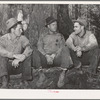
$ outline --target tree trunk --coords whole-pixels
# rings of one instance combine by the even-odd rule
[[[69,17],[69,11],[67,3],[66,5],[58,5],[57,9],[57,13],[58,25],[58,31],[62,34],[63,34],[65,39],[67,39],[73,30],[73,25],[72,21]]]
[[[79,18],[78,17],[78,13],[79,15],[78,10],[78,5],[76,3],[75,8],[75,19]]]

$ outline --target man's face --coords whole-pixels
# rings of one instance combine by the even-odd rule
[[[54,22],[49,25],[48,24],[48,28],[51,30],[49,31],[56,32],[57,28],[57,22],[56,21]]]
[[[17,27],[15,29],[15,35],[19,37],[20,36],[21,36],[22,31],[23,33],[22,26],[21,24],[17,24]]]
[[[75,34],[77,34],[81,33],[82,29],[82,26],[77,22],[74,23],[74,28]]]

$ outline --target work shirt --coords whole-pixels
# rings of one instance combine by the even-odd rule
[[[0,38],[0,53],[3,53],[1,55],[5,54],[4,55],[4,56],[8,56],[7,55],[8,52],[12,52],[14,54],[21,54],[23,49],[25,49],[23,53],[24,54],[27,56],[31,55],[29,54],[32,53],[31,47],[30,49],[26,49],[27,46],[30,46],[29,40],[24,36],[22,35],[19,37],[13,40],[12,41],[9,34],[11,34],[9,33],[7,34],[6,34],[1,37]],[[5,49],[6,51],[7,52],[4,51]]]
[[[66,42],[67,46],[72,49],[77,46],[80,46],[81,48],[85,48],[85,51],[87,51],[91,49],[96,46],[98,46],[97,40],[93,33],[90,32],[92,31],[86,31],[85,35],[83,37],[79,37],[79,35],[75,34],[75,32],[72,33],[69,37]]]
[[[52,34],[49,34],[49,30],[46,34],[44,33],[41,34],[38,42],[38,49],[43,55],[50,54],[48,55],[55,54],[59,53],[65,44],[65,41],[63,35],[61,35],[61,34],[56,32]]]

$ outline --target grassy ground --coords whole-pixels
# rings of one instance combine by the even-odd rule
[[[65,79],[64,82],[65,80],[65,85],[63,87],[59,88],[57,87],[57,83],[59,76],[61,72],[62,71],[56,68],[55,69],[53,68],[54,69],[44,70],[46,77],[46,78],[42,86],[39,88],[36,86],[36,82],[37,82],[39,77],[38,75],[38,71],[34,70],[33,71],[33,80],[28,82],[29,83],[28,85],[26,84],[23,85],[21,82],[21,74],[15,75],[10,76],[9,89],[96,89],[100,89],[100,73],[99,70],[97,74],[92,76],[93,77],[89,77],[89,74],[85,72],[86,68],[83,68],[83,74],[81,71],[74,69],[71,70],[66,73]]]

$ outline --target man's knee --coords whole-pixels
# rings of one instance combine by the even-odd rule
[[[31,64],[32,62],[32,67],[39,68],[41,65],[41,58],[42,54],[38,51],[40,50],[34,49],[36,50],[33,50],[31,57],[31,62],[32,60]]]
[[[8,60],[8,58],[0,56],[0,65],[4,65],[7,64]]]
[[[95,48],[95,49],[89,51],[90,57],[90,59],[94,59],[95,60],[100,58],[100,49],[99,48]]]
[[[65,45],[62,49],[63,52],[65,52],[69,53],[69,48],[66,46]]]
[[[72,59],[70,55],[69,49],[66,45],[62,50],[61,61],[61,65],[67,67],[67,68],[71,66],[72,64],[73,66],[73,62]]]
[[[98,55],[100,53],[100,49],[98,48],[93,48],[95,49],[91,49],[89,52],[92,54]]]
[[[8,74],[8,68],[7,67],[8,63],[8,59],[5,57],[0,56],[0,77]]]

